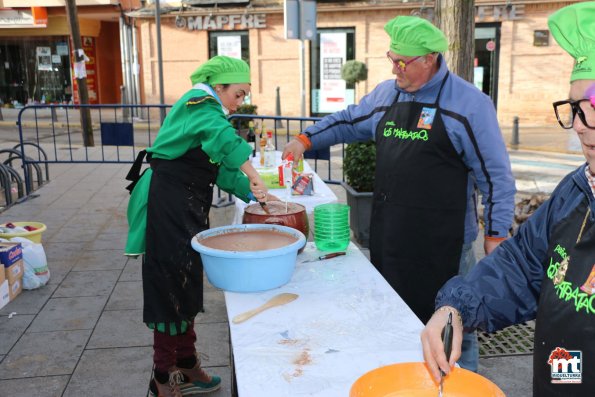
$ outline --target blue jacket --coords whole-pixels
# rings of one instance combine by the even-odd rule
[[[460,311],[466,328],[478,328],[492,332],[510,325],[524,322],[535,318],[539,299],[542,281],[547,267],[545,263],[552,233],[558,223],[563,219],[587,197],[591,207],[591,220],[595,211],[595,201],[585,174],[585,164],[565,177],[556,188],[549,200],[543,203],[521,226],[516,235],[500,244],[492,254],[481,260],[465,277],[457,276],[448,281],[439,292],[436,299],[436,307],[447,305],[453,306]]]
[[[439,105],[446,113],[442,112],[445,127],[455,149],[469,169],[468,198],[465,225],[465,243],[475,241],[478,231],[478,218],[476,208],[476,186],[482,193],[482,199],[486,234],[498,237],[506,237],[511,226],[514,210],[514,198],[516,190],[508,155],[498,124],[495,110],[491,99],[470,83],[451,73],[442,91]],[[304,132],[311,140],[313,149],[319,149],[343,142],[348,143],[374,139],[376,128],[386,109],[393,104],[398,92],[400,92],[399,101],[414,101],[434,103],[443,79],[448,71],[445,63],[440,56],[440,68],[437,74],[426,84],[416,92],[410,93],[400,90],[393,79],[382,82],[356,105],[351,105],[346,109],[327,116],[314,125],[307,128]],[[463,116],[472,129],[472,137],[468,134],[460,118],[455,118],[457,114]],[[428,183],[431,183],[431,175],[428,175]]]

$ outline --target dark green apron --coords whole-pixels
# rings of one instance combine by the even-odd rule
[[[586,200],[553,229],[546,263],[544,263],[546,274],[542,281],[534,339],[534,365],[533,396],[538,397],[587,397],[595,396],[595,296],[590,288],[580,289],[589,280],[594,283],[591,272],[595,269],[595,226],[591,218],[586,220],[587,204]],[[553,281],[560,265],[566,257],[570,257],[564,279],[556,286]],[[585,226],[579,242],[577,240],[584,221]],[[567,383],[571,381],[582,383]],[[553,360],[558,359],[557,365]]]
[[[425,323],[434,311],[434,302],[437,291],[448,279],[457,274],[464,236],[464,225],[467,197],[468,170],[457,153],[448,136],[443,122],[439,105],[440,94],[448,76],[443,81],[435,103],[398,102],[399,95],[379,123],[376,131],[377,161],[374,198],[370,234],[370,250],[372,263],[419,318]]]

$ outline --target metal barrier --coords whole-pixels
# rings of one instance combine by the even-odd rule
[[[35,105],[27,106],[20,110],[17,121],[19,132],[19,144],[14,147],[22,153],[22,165],[27,196],[35,188],[32,179],[31,166],[37,167],[39,184],[39,166],[43,164],[46,168],[46,181],[49,180],[49,163],[133,163],[139,151],[151,145],[160,127],[159,114],[162,109],[169,109],[170,105],[135,105],[109,104],[107,105]],[[84,146],[83,131],[80,120],[80,108],[90,108],[95,146]],[[141,117],[132,117],[131,114],[137,114]]]
[[[37,105],[27,106],[20,110],[17,121],[20,142],[14,149],[20,152],[25,183],[26,195],[30,194],[34,188],[32,169],[35,169],[39,184],[43,180],[40,165],[46,165],[46,181],[49,180],[48,164],[55,163],[133,163],[139,151],[151,146],[160,128],[160,112],[170,110],[171,105],[138,105],[104,104],[102,105]],[[255,120],[260,133],[261,129],[273,131],[275,146],[279,151],[295,135],[310,125],[316,123],[320,118],[269,116],[235,114],[228,118],[243,138],[248,130],[241,127],[249,120]],[[306,152],[306,158],[310,160],[312,167],[326,183],[339,184],[342,179],[342,160],[344,153],[344,145],[335,145],[332,149],[315,152]],[[79,112],[81,108],[89,108],[91,113],[93,140],[96,146],[85,146]],[[214,206],[223,206],[228,205],[233,201],[221,199],[221,191],[217,191]]]
[[[273,131],[274,142],[277,150],[281,150],[286,143],[293,137],[309,126],[317,122],[322,118],[314,117],[291,117],[269,116],[235,114],[228,117],[232,124],[244,138],[247,131],[247,125],[250,120],[255,121],[255,133],[263,135],[268,131]],[[303,156],[312,163],[312,167],[325,183],[334,184],[340,184],[344,179],[342,171],[342,166],[345,148],[345,144],[338,144],[330,148],[317,151],[307,151]]]

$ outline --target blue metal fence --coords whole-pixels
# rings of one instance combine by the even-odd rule
[[[139,151],[151,145],[159,131],[162,111],[168,112],[170,105],[137,105],[105,104],[103,105],[37,105],[27,106],[20,110],[17,122],[19,133],[19,144],[13,148],[20,154],[16,155],[22,163],[24,186],[27,195],[44,182],[41,167],[46,167],[45,183],[49,178],[48,164],[73,163],[133,163]],[[320,118],[269,116],[237,114],[230,116],[229,120],[244,138],[247,131],[247,121],[252,120],[255,124],[257,134],[269,130],[273,131],[275,146],[279,151],[295,135],[310,125],[317,122]],[[306,157],[315,171],[328,183],[338,184],[343,179],[342,172],[343,145],[337,145],[329,150],[306,153]],[[85,146],[81,123],[80,110],[86,108],[90,111],[94,146]]]

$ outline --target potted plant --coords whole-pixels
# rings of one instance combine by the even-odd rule
[[[239,106],[234,114],[238,114],[255,115],[257,114],[257,105],[249,104],[243,104]],[[240,118],[234,121],[234,125],[238,130],[242,131],[247,129],[249,122],[254,120],[251,118]]]
[[[343,162],[343,171],[346,181],[341,183],[346,191],[347,204],[350,206],[350,225],[353,232],[355,240],[363,247],[367,248],[369,245],[369,232],[371,215],[376,163],[376,148],[374,140],[369,142],[352,143],[347,145]]]

